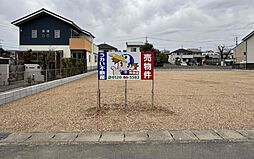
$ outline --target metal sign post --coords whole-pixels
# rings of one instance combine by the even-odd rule
[[[98,84],[97,97],[97,109],[100,110],[101,106],[101,98],[100,85],[100,80],[98,80]]]
[[[154,78],[152,81],[152,107],[154,110]]]
[[[126,109],[128,105],[127,100],[127,80],[125,80],[125,107]]]

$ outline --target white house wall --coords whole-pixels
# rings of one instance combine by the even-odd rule
[[[131,50],[132,48],[136,48],[136,52],[140,52],[140,47],[135,47],[127,46],[127,52],[133,52]]]
[[[168,55],[168,62],[172,64],[176,63],[175,62],[175,60],[174,55],[170,54],[172,55]]]
[[[50,51],[48,50],[55,51],[62,50],[63,52],[63,57],[65,58],[69,58],[71,57],[71,53],[70,50],[69,45],[20,45],[19,48],[21,51],[25,51],[31,49],[34,51]]]
[[[253,36],[247,40],[247,63],[254,63],[254,36]]]
[[[96,53],[87,52],[86,56],[87,54],[87,65],[88,69],[93,69],[97,66],[97,62],[95,62],[95,58],[97,58],[98,54]],[[89,55],[90,57],[90,62],[89,59]]]
[[[9,71],[9,64],[0,64],[0,86],[7,85],[8,85]]]

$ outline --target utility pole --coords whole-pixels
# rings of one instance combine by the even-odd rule
[[[3,40],[1,38],[0,41],[0,48],[4,47],[2,45]]]
[[[148,43],[148,37],[146,35],[146,43]]]
[[[237,35],[235,41],[236,39],[236,47],[238,44],[238,37]]]

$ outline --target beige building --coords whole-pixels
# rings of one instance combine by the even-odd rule
[[[236,64],[246,64],[246,41],[244,41],[242,42],[233,49],[234,53],[234,56],[236,60]]]
[[[234,48],[234,55],[236,59],[236,66],[240,66],[240,69],[243,65],[245,69],[254,69],[254,31],[253,31],[245,37],[239,45]]]

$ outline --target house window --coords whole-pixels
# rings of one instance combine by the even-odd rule
[[[32,30],[32,38],[37,38],[37,30]]]
[[[42,38],[45,38],[45,34],[42,34]]]
[[[54,30],[54,38],[60,38],[60,30]]]
[[[51,36],[48,34],[46,34],[46,37],[49,38]]]
[[[137,48],[131,48],[131,52],[136,52],[137,50]]]
[[[91,55],[89,55],[89,62],[91,62]]]
[[[244,52],[244,55],[246,55],[246,52]]]
[[[95,64],[97,61],[97,57],[98,56],[94,55],[95,60]]]

